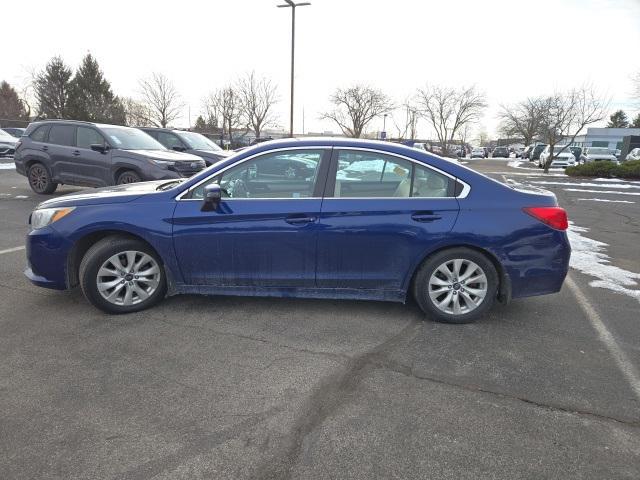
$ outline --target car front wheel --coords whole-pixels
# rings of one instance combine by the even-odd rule
[[[118,176],[116,183],[119,185],[123,184],[136,183],[141,181],[141,177],[135,172],[130,170],[122,173]]]
[[[108,313],[129,313],[145,309],[157,303],[164,298],[166,291],[166,277],[160,258],[145,243],[128,237],[112,236],[98,242],[90,248],[84,256],[80,265],[79,274],[80,284],[85,297],[96,307]]]
[[[490,309],[496,299],[498,287],[498,274],[492,262],[480,252],[465,248],[455,248],[436,253],[425,261],[416,274],[413,285],[414,297],[421,308],[427,315],[440,322],[459,324],[474,322]]]

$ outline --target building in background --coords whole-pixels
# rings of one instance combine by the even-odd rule
[[[612,151],[621,150],[623,146],[623,138],[629,136],[636,135],[640,135],[640,128],[587,128],[586,134],[578,135],[575,139],[572,145],[583,147],[605,147]]]

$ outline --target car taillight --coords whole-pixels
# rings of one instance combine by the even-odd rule
[[[566,212],[562,207],[524,207],[523,211],[553,228],[559,230],[566,230],[568,227],[568,220]]]

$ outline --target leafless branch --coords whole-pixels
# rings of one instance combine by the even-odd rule
[[[375,118],[389,112],[393,109],[393,104],[390,98],[385,94],[380,91],[367,86],[359,85],[355,85],[345,89],[338,88],[331,96],[330,100],[334,107],[334,109],[321,115],[320,119],[329,119],[336,123],[342,131],[344,135],[351,137],[358,138],[362,135],[366,126]]]
[[[184,105],[179,94],[169,79],[161,73],[153,73],[149,78],[140,80],[139,84],[142,98],[142,102],[145,106],[149,115],[148,121],[158,127],[166,127],[173,121],[180,117]]]
[[[258,78],[254,72],[250,72],[238,80],[236,87],[239,103],[239,111],[242,119],[247,127],[252,129],[256,137],[259,138],[262,131],[265,127],[276,125],[277,119],[273,108],[278,101],[277,88],[270,80],[264,77]]]

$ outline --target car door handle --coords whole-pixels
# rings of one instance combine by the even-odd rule
[[[443,217],[441,215],[435,214],[432,212],[416,212],[411,215],[411,217],[414,221],[421,222],[432,222],[438,220],[439,220]]]
[[[79,150],[75,150],[71,153],[75,156],[79,156],[81,154]]]
[[[290,216],[286,218],[285,219],[286,222],[293,225],[296,225],[312,223],[316,221],[316,217],[303,215],[304,216],[297,215],[295,216]]]
[[[46,146],[42,146],[41,149],[41,150],[46,151],[48,150],[48,146],[44,145]]]

